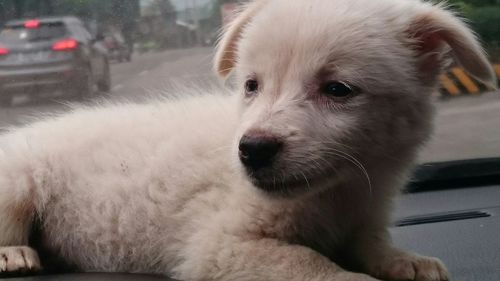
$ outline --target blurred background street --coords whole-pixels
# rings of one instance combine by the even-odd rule
[[[91,102],[102,100],[124,100],[141,101],[162,93],[172,92],[172,85],[197,86],[202,89],[208,84],[218,82],[211,70],[212,55],[218,32],[232,17],[240,1],[235,0],[0,0],[0,96],[3,105],[0,109],[0,130],[30,122],[47,113],[62,112],[68,109],[68,103]],[[450,72],[442,76],[442,92],[436,97],[437,111],[436,133],[422,155],[421,162],[500,156],[500,92],[486,92],[485,87],[465,74],[456,64]],[[472,26],[481,37],[499,74],[500,3],[496,0],[451,0],[452,7],[470,20]],[[77,91],[77,95],[70,95],[88,75],[92,75],[100,91],[90,87]],[[77,65],[74,69],[48,69],[56,64]],[[42,91],[48,84],[52,85],[61,82],[60,88]],[[47,71],[63,80],[58,82],[52,77],[46,79]],[[73,24],[80,25],[82,30],[74,30]],[[64,81],[67,74],[75,81]],[[87,63],[91,66],[87,75]]]
[[[141,101],[169,90],[174,83],[181,83],[189,85],[202,85],[201,81],[215,81],[215,77],[211,71],[212,48],[195,48],[191,49],[174,50],[138,55],[135,59],[135,63],[127,64],[111,64],[112,84],[110,93],[99,93],[95,99]],[[0,108],[0,129],[13,125],[20,125],[43,113],[56,112],[61,112],[68,109],[67,104],[80,102],[76,99],[66,98],[54,98],[42,100],[34,100],[20,93],[14,98],[12,106]]]

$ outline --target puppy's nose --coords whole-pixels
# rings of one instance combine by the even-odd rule
[[[278,138],[271,136],[252,136],[244,135],[240,141],[239,146],[239,156],[242,163],[248,168],[253,170],[257,170],[271,165],[274,158],[279,153],[282,148],[283,144]]]

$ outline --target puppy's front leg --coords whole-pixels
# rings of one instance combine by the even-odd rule
[[[377,280],[366,275],[346,272],[327,258],[308,248],[296,245],[291,245],[272,239],[247,240],[241,241],[231,236],[195,245],[188,247],[185,261],[177,270],[177,277],[184,280],[225,280],[256,281],[260,280],[287,281],[323,281],[375,281]]]
[[[0,279],[5,274],[32,271],[38,271],[42,268],[40,262],[37,252],[32,249],[27,247],[34,217],[36,212],[35,207],[35,186],[31,172],[30,161],[26,160],[30,158],[31,152],[21,145],[23,142],[18,139],[11,136],[0,136]]]
[[[449,274],[445,266],[439,259],[435,258],[422,256],[404,251],[396,248],[391,245],[389,233],[385,230],[375,231],[370,231],[364,230],[362,235],[358,237],[354,252],[358,260],[368,273],[381,279],[399,281],[397,280],[428,281],[444,281],[449,280]]]

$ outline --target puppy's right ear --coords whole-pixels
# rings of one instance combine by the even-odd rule
[[[250,23],[252,19],[268,0],[255,0],[241,7],[241,11],[230,24],[226,27],[220,40],[217,45],[217,49],[214,60],[214,69],[222,79],[225,79],[233,69],[236,63],[237,57],[237,51],[240,38],[241,40],[241,35],[246,26]]]

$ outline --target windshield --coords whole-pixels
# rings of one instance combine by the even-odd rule
[[[238,1],[222,1],[208,0],[188,1],[182,0],[76,1],[46,1],[39,5],[31,5],[29,0],[21,9],[10,0],[1,5],[0,22],[6,23],[10,20],[42,18],[46,16],[74,16],[85,22],[79,30],[72,27],[75,39],[80,32],[89,32],[96,40],[94,46],[96,56],[92,60],[96,72],[101,72],[97,57],[100,52],[109,64],[110,72],[109,92],[99,91],[101,96],[119,99],[126,97],[135,100],[139,100],[152,93],[167,92],[175,81],[180,80],[198,84],[202,81],[217,81],[210,64],[218,33],[231,19],[238,6]],[[436,114],[435,133],[420,155],[419,163],[500,156],[500,136],[497,123],[500,118],[500,104],[499,93],[492,91],[471,76],[456,64],[451,64],[440,78],[440,91],[435,94]],[[500,4],[496,1],[450,1],[452,9],[465,17],[484,43],[492,65],[496,68],[497,75],[500,75],[499,57],[500,49]],[[48,112],[64,110],[64,106],[51,100],[71,99],[69,95],[61,94],[57,97],[41,100],[21,90],[10,96],[14,105],[2,110],[0,121],[3,126],[22,123],[25,115],[35,112]],[[0,44],[32,42],[65,36],[66,30],[62,24],[43,24],[37,28],[26,28],[22,25],[3,27],[0,34]],[[71,89],[62,87],[60,92],[66,92]],[[37,58],[23,57],[23,61]],[[54,93],[42,94],[50,96]]]
[[[8,26],[1,29],[0,34],[0,42],[5,42],[15,44],[20,44],[26,42],[33,42],[53,39],[56,38],[60,38],[65,35],[65,27],[61,24],[57,24],[42,24],[36,28],[27,28],[24,26]]]
[[[158,0],[96,1],[92,0],[64,1],[24,1],[9,0],[0,2],[0,23],[7,24],[0,31],[0,45],[20,44],[65,37],[77,39],[88,38],[90,42],[79,42],[79,47],[88,46],[92,48],[92,56],[88,58],[94,78],[96,94],[90,94],[82,100],[74,92],[74,82],[56,87],[55,81],[42,82],[41,78],[15,78],[25,86],[18,88],[16,83],[2,86],[10,92],[2,96],[6,105],[0,112],[0,126],[5,127],[22,124],[34,113],[52,113],[66,110],[65,101],[77,102],[103,98],[110,99],[142,100],[155,94],[168,92],[177,83],[201,85],[207,82],[218,83],[211,66],[212,57],[219,33],[231,20],[242,1],[230,0]],[[500,131],[497,124],[500,119],[500,93],[492,90],[471,76],[458,64],[452,62],[439,79],[440,91],[434,94],[436,110],[435,132],[420,154],[419,163],[500,156]],[[498,75],[500,75],[500,5],[498,1],[453,0],[449,2],[450,8],[466,19],[480,38]],[[24,65],[63,57],[60,53],[50,54],[35,53],[16,57],[11,50],[9,55],[0,55],[0,63],[18,63]],[[43,19],[57,17],[81,20],[81,24],[73,22],[66,28],[61,24],[42,24],[36,28],[25,28],[23,20]],[[72,49],[62,43],[56,47],[66,51]],[[7,25],[12,20],[21,21],[18,26]],[[27,87],[25,79],[33,81],[33,85]],[[109,67],[110,74],[104,74]],[[5,47],[3,53],[10,52]]]

